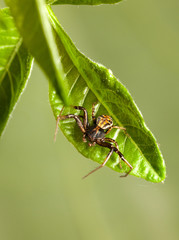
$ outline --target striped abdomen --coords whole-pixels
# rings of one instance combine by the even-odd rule
[[[102,115],[98,117],[96,121],[97,126],[98,126],[102,129],[106,129],[110,128],[113,124],[113,121],[111,117],[106,115]]]

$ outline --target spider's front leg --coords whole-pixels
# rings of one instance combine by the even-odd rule
[[[74,109],[81,110],[84,112],[83,123],[85,129],[85,131],[88,126],[89,125],[88,120],[88,115],[87,111],[84,107],[78,106],[73,106]]]
[[[58,117],[57,118],[56,122],[56,126],[54,138],[54,141],[56,141],[56,137],[58,129],[58,125],[60,120],[64,120],[70,118],[74,118],[76,121],[81,131],[85,134],[86,132],[86,126],[87,122],[86,124],[87,119],[84,116],[85,121],[84,119],[85,125],[83,125],[82,120],[81,122],[80,116],[72,114],[64,115],[62,115],[62,110],[63,112],[64,107],[63,107]],[[80,108],[81,108],[83,107],[78,107],[78,108],[75,106],[74,108],[79,109]],[[87,110],[83,108],[84,109],[80,109],[81,110]]]

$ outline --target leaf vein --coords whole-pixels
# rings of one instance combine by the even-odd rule
[[[9,59],[6,64],[4,73],[2,75],[0,79],[0,84],[1,84],[6,74],[6,71],[7,73],[9,69],[12,62],[15,57],[15,56],[19,49],[22,43],[22,39],[21,37],[15,46],[13,51]]]
[[[80,73],[78,77],[77,75],[77,77],[73,83],[69,91],[68,96],[70,96],[72,91],[77,83],[81,76]]]

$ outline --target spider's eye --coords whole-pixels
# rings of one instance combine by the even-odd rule
[[[97,126],[98,126],[103,129],[107,129],[111,127],[113,125],[113,121],[111,117],[106,115],[102,115],[98,117],[96,121]]]

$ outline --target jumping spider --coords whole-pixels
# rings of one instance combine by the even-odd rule
[[[109,148],[110,150],[102,164],[93,170],[83,177],[84,178],[85,178],[97,170],[103,167],[107,162],[111,156],[113,152],[116,152],[119,156],[119,164],[120,168],[122,168],[120,160],[124,161],[130,169],[126,174],[121,176],[122,177],[126,177],[131,172],[133,168],[129,162],[125,159],[123,155],[119,150],[119,149],[118,145],[116,141],[110,138],[106,138],[105,135],[109,133],[113,128],[115,128],[126,131],[126,129],[122,127],[117,126],[113,126],[113,121],[111,117],[106,115],[101,115],[96,118],[95,117],[95,104],[93,104],[92,109],[92,116],[93,124],[91,127],[88,121],[88,115],[87,111],[84,107],[78,106],[73,106],[73,108],[79,110],[83,111],[84,115],[83,116],[79,115],[70,114],[66,115],[62,115],[63,107],[62,109],[58,117],[57,117],[55,134],[54,139],[55,141],[58,128],[58,124],[60,120],[64,120],[70,118],[74,118],[79,127],[83,134],[82,140],[86,143],[88,139],[88,144],[90,147],[95,145],[96,144],[100,145],[100,146]]]

